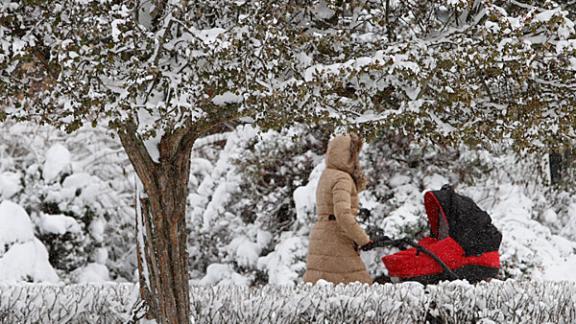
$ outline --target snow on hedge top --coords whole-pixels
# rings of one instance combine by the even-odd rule
[[[47,249],[39,239],[35,238],[23,244],[16,244],[9,249],[7,253],[0,258],[0,282],[14,282],[23,281],[46,282],[58,282],[59,278],[56,272],[49,262]]]

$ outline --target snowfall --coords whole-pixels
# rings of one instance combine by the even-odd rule
[[[426,286],[416,283],[391,284],[370,286],[357,284],[335,286],[326,282],[313,285],[302,283],[309,230],[314,221],[314,191],[324,166],[320,140],[298,125],[282,132],[262,132],[251,126],[241,126],[231,132],[198,139],[193,152],[188,213],[192,316],[194,322],[247,322],[272,323],[319,322],[408,323],[435,315],[452,322],[474,322],[489,323],[512,322],[568,323],[576,320],[576,197],[573,188],[553,188],[548,185],[547,156],[521,155],[504,149],[492,152],[464,147],[457,148],[449,158],[431,148],[424,149],[409,147],[400,158],[389,144],[375,143],[364,146],[362,162],[370,179],[369,187],[361,196],[361,204],[372,216],[364,222],[381,227],[390,237],[419,236],[427,227],[422,200],[424,191],[437,189],[446,183],[456,184],[458,192],[470,197],[486,210],[503,234],[501,249],[502,270],[497,279],[473,285],[461,280]],[[77,322],[124,322],[133,317],[138,304],[133,201],[137,180],[117,139],[104,129],[83,128],[75,135],[67,135],[49,127],[8,123],[0,126],[0,319],[4,322],[40,323]],[[361,255],[373,276],[387,272],[378,258],[394,250],[378,249]],[[254,170],[259,168],[274,173],[257,187]],[[417,166],[406,166],[408,159],[423,161]]]

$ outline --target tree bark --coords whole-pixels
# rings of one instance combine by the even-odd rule
[[[558,149],[550,152],[549,155],[549,168],[551,185],[562,185],[569,181],[570,177],[570,171],[573,170],[575,157],[573,149],[566,149],[562,150]]]
[[[549,153],[549,162],[550,180],[552,185],[557,185],[561,182],[563,170],[562,159],[562,154],[556,151],[553,151]]]
[[[138,265],[140,276],[141,294],[148,306],[148,316],[156,319],[160,323],[181,324],[190,322],[190,309],[186,242],[187,238],[185,215],[190,167],[190,156],[193,142],[182,130],[162,137],[160,144],[160,161],[152,161],[142,141],[135,131],[134,125],[130,125],[124,130],[119,132],[120,139],[142,183],[144,192],[141,196],[137,196],[137,229],[142,238],[138,243]]]

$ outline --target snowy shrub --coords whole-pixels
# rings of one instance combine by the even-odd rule
[[[477,323],[481,321],[501,323],[570,323],[576,320],[576,301],[575,286],[573,282],[515,281],[499,281],[495,280],[489,283],[482,283],[474,286],[463,282],[448,282],[435,286],[428,286],[430,296],[429,313],[449,323]]]
[[[466,281],[447,282],[425,286],[415,283],[376,285],[369,286],[364,284],[336,285],[321,283],[314,285],[248,287],[222,284],[213,287],[192,286],[190,292],[191,321],[198,324],[211,323],[263,323],[275,324],[318,323],[429,323],[553,323],[566,324],[576,322],[576,286],[574,282],[520,281],[494,281],[470,286]],[[12,286],[0,285],[0,323],[126,323],[140,316],[137,286],[132,284],[87,284],[66,286],[21,284]]]
[[[298,125],[282,132],[270,131],[259,134],[252,127],[242,127],[224,137],[212,137],[225,143],[223,147],[200,140],[192,160],[191,192],[189,201],[191,205],[191,220],[190,250],[192,269],[201,274],[210,269],[202,282],[211,282],[217,278],[240,278],[235,275],[231,277],[225,273],[215,274],[215,268],[208,265],[224,263],[231,264],[234,272],[242,275],[249,280],[235,280],[240,284],[260,284],[269,282],[281,284],[293,284],[303,271],[306,250],[307,233],[299,233],[303,225],[309,226],[308,222],[298,221],[293,194],[295,189],[307,182],[310,171],[321,161],[325,143],[319,130],[306,130],[304,126]]]
[[[279,233],[285,230],[294,229],[294,224],[297,220],[293,192],[299,187],[307,183],[309,175],[316,165],[322,161],[329,135],[321,128],[308,128],[301,125],[297,125],[282,132],[269,131],[252,140],[246,144],[245,153],[235,163],[242,175],[241,194],[236,198],[240,201],[233,206],[243,210],[242,217],[246,223],[258,223],[262,229],[275,233]],[[254,201],[247,204],[248,198]]]
[[[93,247],[88,242],[80,226],[73,217],[61,215],[45,215],[40,216],[40,233],[38,237],[47,245],[50,256],[50,262],[55,268],[69,272],[74,270],[86,263],[89,255],[93,251]]]
[[[18,205],[10,201],[6,200],[0,203],[0,282],[12,282],[25,281],[34,282],[43,281],[54,282],[59,280],[58,276],[48,259],[48,253],[43,243],[34,236],[33,225],[28,215],[24,209]]]
[[[41,285],[22,284],[12,286],[0,285],[0,323],[37,323],[41,324],[58,323],[126,323],[131,319],[132,310],[138,297],[138,291],[137,286],[130,284],[110,284],[96,285],[92,284],[72,285]]]
[[[344,285],[333,285],[328,283],[313,285],[306,284],[292,287],[268,286],[255,288],[221,285],[212,288],[192,287],[191,292],[192,315],[196,323],[397,323],[415,323],[436,320],[436,323],[528,323],[570,323],[576,320],[576,286],[569,282],[533,282],[495,281],[474,285],[459,281],[426,286],[415,283],[376,285],[371,286],[358,284]]]
[[[34,225],[35,234],[47,248],[51,265],[58,270],[61,279],[68,281],[77,281],[81,278],[98,279],[94,274],[84,276],[81,272],[91,264],[99,264],[107,269],[99,271],[102,275],[99,280],[107,280],[110,269],[114,278],[132,279],[135,267],[135,261],[132,256],[134,247],[133,230],[132,186],[130,181],[132,172],[118,141],[110,137],[109,132],[98,128],[82,128],[75,137],[70,137],[50,127],[27,124],[6,124],[1,125],[0,142],[0,184],[6,184],[0,192],[0,199],[10,199],[26,209]]]
[[[241,156],[243,152],[244,143],[257,134],[256,130],[251,127],[241,127],[234,132],[226,134],[217,134],[198,140],[195,145],[191,163],[190,186],[190,193],[188,198],[189,236],[189,245],[190,265],[194,275],[203,276],[209,265],[213,263],[223,263],[226,248],[234,238],[230,231],[242,227],[243,222],[236,213],[228,208],[234,194],[240,190],[241,176],[234,166],[233,161]]]

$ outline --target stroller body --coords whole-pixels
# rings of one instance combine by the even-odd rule
[[[498,251],[502,238],[501,234],[492,223],[489,215],[478,207],[470,198],[455,193],[450,186],[444,185],[441,190],[425,192],[424,202],[430,228],[430,236],[419,241],[416,248],[407,249],[381,258],[388,271],[388,276],[398,278],[402,281],[417,281],[425,284],[452,279],[465,279],[471,282],[475,282],[496,277],[500,268],[500,255]],[[435,255],[441,262],[432,257],[431,254]],[[424,249],[428,253],[421,253]]]

